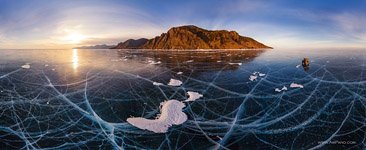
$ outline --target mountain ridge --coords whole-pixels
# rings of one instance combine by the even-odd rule
[[[135,40],[134,39],[130,39],[120,43],[116,46],[110,49],[271,49],[272,47],[267,46],[257,41],[252,38],[239,35],[236,31],[218,30],[209,30],[205,29],[192,25],[182,26],[174,27],[170,28],[167,32],[155,37],[151,39],[147,39],[143,38]]]

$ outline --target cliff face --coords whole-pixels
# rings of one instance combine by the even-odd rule
[[[235,31],[218,30],[210,31],[212,30],[206,30],[192,25],[189,26],[174,27],[168,30],[168,32],[149,40],[148,40],[143,44],[138,46],[138,48],[145,49],[254,49],[271,48],[251,38],[247,37],[241,36]],[[126,49],[131,47],[122,46],[121,42],[116,48]]]

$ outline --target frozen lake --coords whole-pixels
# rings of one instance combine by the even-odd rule
[[[333,49],[311,50],[278,50],[204,51],[164,51],[128,50],[0,50],[0,149],[39,149],[43,148],[56,149],[208,149],[271,149],[352,148],[361,149],[365,146],[366,88],[366,54],[365,50]],[[154,119],[159,116],[162,102],[173,99],[184,102],[185,106],[181,111],[187,116],[187,120],[181,124],[173,124],[164,134],[140,129],[128,123],[127,119],[131,117],[142,117],[148,119]],[[304,57],[310,58],[310,67],[306,69],[299,65]],[[197,100],[189,100],[189,91],[196,92]]]

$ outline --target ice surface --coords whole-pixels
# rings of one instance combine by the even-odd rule
[[[292,83],[290,85],[291,88],[304,88],[304,86],[300,84]]]
[[[173,86],[180,86],[182,83],[182,81],[175,79],[170,79],[170,83],[169,81],[168,85]]]
[[[185,102],[194,101],[202,97],[203,97],[203,95],[199,93],[191,91],[189,91],[186,93],[190,96],[189,97],[186,101],[185,99]]]
[[[342,55],[317,51],[307,52],[315,62],[307,73],[294,67],[300,63],[298,58],[302,58],[302,52],[286,51],[280,54],[276,51],[267,51],[265,55],[258,56],[259,59],[249,59],[246,64],[246,55],[238,60],[232,60],[224,55],[216,59],[196,54],[183,55],[169,54],[165,57],[155,53],[147,56],[156,61],[161,57],[161,65],[153,66],[148,63],[144,53],[136,57],[137,50],[132,50],[127,62],[116,65],[111,59],[116,58],[115,54],[105,55],[113,50],[100,52],[87,50],[84,55],[80,49],[79,56],[85,67],[73,69],[66,51],[61,55],[54,50],[47,52],[49,57],[42,57],[43,50],[32,51],[32,55],[25,55],[29,50],[20,52],[10,58],[2,49],[0,55],[4,56],[0,61],[0,105],[1,111],[0,120],[0,145],[6,147],[1,149],[157,149],[207,149],[215,145],[220,149],[232,149],[243,147],[249,149],[330,149],[341,146],[345,149],[363,149],[365,145],[364,138],[357,138],[365,134],[365,110],[366,76],[365,53],[346,50]],[[178,126],[164,127],[163,123],[156,120],[165,120],[156,114],[161,114],[160,101],[176,99],[187,106],[182,110],[189,119]],[[132,115],[141,119],[131,119],[142,126],[156,127],[158,132],[164,128],[167,134],[159,134],[138,128],[125,121]],[[345,140],[356,141],[356,144],[337,145],[319,143],[318,141],[336,141]],[[192,102],[184,102],[190,98],[188,91],[196,92],[205,96]],[[166,86],[171,78],[182,81],[185,85],[180,87]],[[229,62],[243,62],[242,67],[228,65]],[[31,63],[30,71],[20,67],[27,62]],[[304,89],[291,88],[291,83],[303,85]],[[250,75],[256,76],[257,82],[248,81]],[[154,81],[165,85],[154,89]],[[126,57],[126,49],[118,54]],[[172,56],[174,61],[167,62],[168,56]],[[195,63],[186,63],[184,61],[194,59]],[[186,76],[176,74],[181,70]],[[262,76],[255,70],[267,75]],[[156,125],[148,124],[155,121]],[[285,91],[284,84],[289,91]],[[331,61],[328,65],[325,60]],[[43,66],[49,63],[49,67]]]
[[[179,101],[175,100],[167,100],[169,101],[162,102],[161,105],[161,113],[158,118],[153,120],[140,117],[135,117],[129,118],[128,117],[127,122],[136,127],[142,129],[151,131],[157,133],[163,133],[167,132],[169,127],[173,125],[179,125],[183,123],[187,120],[187,116],[182,110],[185,106],[185,104]]]

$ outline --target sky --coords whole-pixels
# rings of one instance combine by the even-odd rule
[[[185,25],[193,25],[212,30],[221,29],[237,31],[241,35],[251,37],[267,45],[277,48],[322,48],[347,47],[362,48],[366,46],[366,0],[224,0],[183,0],[179,1],[157,0],[0,0],[0,49],[23,49],[50,48],[55,49],[70,48],[83,45],[110,44],[115,44],[131,38],[152,38],[166,31],[171,27]]]

